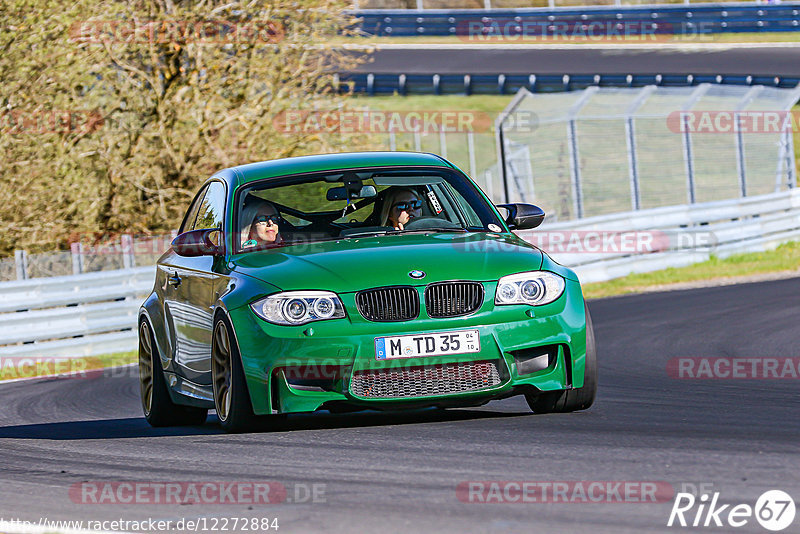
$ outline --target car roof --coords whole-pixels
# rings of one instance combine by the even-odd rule
[[[325,171],[331,171],[355,168],[392,167],[401,166],[420,166],[453,168],[452,164],[438,155],[425,153],[383,151],[385,152],[360,152],[325,154],[285,158],[242,165],[230,169],[237,178],[237,186],[254,181],[296,174]]]

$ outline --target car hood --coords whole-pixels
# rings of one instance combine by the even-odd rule
[[[327,290],[343,293],[387,285],[415,285],[447,280],[496,280],[503,275],[537,269],[542,266],[542,254],[539,249],[515,236],[484,233],[434,233],[430,234],[398,234],[293,245],[239,255],[232,258],[233,268],[236,272],[262,280],[283,290]],[[408,276],[413,269],[425,272],[425,278],[416,280]]]

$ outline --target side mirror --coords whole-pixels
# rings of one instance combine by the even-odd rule
[[[545,217],[544,211],[537,206],[529,204],[513,203],[515,204],[500,204],[496,206],[509,210],[506,220],[506,224],[513,230],[520,230],[536,228],[542,223]]]
[[[173,240],[171,244],[173,249],[178,255],[186,257],[209,256],[213,256],[221,254],[220,248],[218,244],[221,233],[220,229],[199,229],[186,232],[179,235]]]
[[[354,191],[350,190],[349,200],[356,199],[373,198],[378,194],[375,186],[370,185],[366,185]],[[327,201],[348,200],[348,189],[343,186],[341,187],[335,187],[328,190],[326,194]]]

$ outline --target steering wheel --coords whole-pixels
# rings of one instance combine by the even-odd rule
[[[445,228],[462,228],[461,225],[439,217],[432,216],[413,217],[409,222],[404,225],[404,229],[407,230]]]

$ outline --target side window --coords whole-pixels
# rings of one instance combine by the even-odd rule
[[[208,188],[204,188],[197,194],[190,207],[186,217],[181,226],[179,233],[183,233],[192,230],[196,219],[198,211],[202,203],[202,201]]]
[[[208,187],[207,192],[201,203],[197,216],[192,229],[207,229],[222,228],[224,216],[226,200],[225,187],[221,182],[211,182]]]

